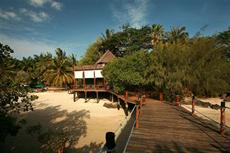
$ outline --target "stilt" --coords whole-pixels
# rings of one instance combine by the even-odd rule
[[[120,100],[117,96],[118,105],[116,106],[118,106],[118,110],[119,110],[121,106],[120,104]]]
[[[76,92],[74,92],[73,97],[73,101],[76,102]]]
[[[96,92],[97,103],[99,103],[99,99],[98,92]]]
[[[112,93],[112,99],[111,97],[112,102],[114,102],[114,98]]]
[[[85,92],[85,102],[87,102],[87,92]]]

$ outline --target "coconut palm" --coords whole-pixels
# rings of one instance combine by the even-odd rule
[[[47,71],[48,71],[51,66],[53,61],[52,58],[52,54],[48,53],[43,53],[39,55],[35,55],[34,58],[36,62],[36,70],[39,76],[38,76],[40,81],[43,81],[41,82],[45,81],[44,79],[44,75],[46,72]]]
[[[182,26],[184,27],[172,27],[170,32],[169,32],[167,36],[168,40],[168,42],[172,43],[185,42],[188,38],[188,32],[186,31],[186,27]]]
[[[155,47],[159,42],[163,40],[164,34],[164,30],[162,25],[158,24],[153,24],[151,28],[152,33],[151,34],[152,39],[151,42],[153,47]]]
[[[48,71],[45,72],[45,78],[48,82],[50,84],[56,86],[63,87],[65,85],[72,83],[72,69],[67,57],[66,58],[66,53],[59,48],[57,48],[56,53],[56,57],[54,57],[53,61]]]
[[[101,40],[104,41],[105,41],[111,38],[114,33],[114,31],[109,29],[106,29],[105,34],[102,34]]]

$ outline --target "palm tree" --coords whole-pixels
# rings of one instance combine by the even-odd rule
[[[176,43],[180,42],[184,43],[188,38],[188,32],[186,31],[186,27],[182,26],[184,27],[172,27],[170,32],[169,32],[167,36],[168,40],[168,42],[172,43]]]
[[[162,25],[158,24],[153,24],[151,30],[152,31],[151,36],[152,38],[151,42],[153,47],[155,47],[158,43],[164,39],[164,30]]]
[[[72,72],[74,72],[74,67],[77,65],[77,60],[74,55],[73,53],[69,58],[69,61],[72,67]],[[75,87],[76,82],[74,81],[76,81],[74,75],[74,73],[72,75],[73,84]]]
[[[45,79],[52,85],[62,87],[65,85],[72,83],[72,71],[71,64],[69,62],[67,56],[66,58],[66,53],[59,48],[57,48],[56,51],[56,57],[54,57],[53,61],[49,69],[45,74]]]
[[[36,55],[35,54],[34,58],[36,62],[36,70],[39,76],[39,80],[42,82],[46,80],[44,80],[44,75],[49,69],[52,64],[53,60],[52,59],[52,54],[50,53],[45,53],[47,54],[41,53],[43,54],[38,55],[40,56]]]
[[[106,29],[105,34],[102,34],[101,40],[104,42],[105,41],[111,38],[114,33],[114,31],[109,29]]]

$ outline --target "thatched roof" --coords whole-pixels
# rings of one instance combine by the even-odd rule
[[[112,60],[114,57],[115,59],[115,57],[112,52],[108,50],[109,51],[106,51],[96,63],[97,64],[105,64]]]
[[[88,65],[76,66],[73,68],[76,70],[96,70],[103,69],[103,68],[105,65],[106,64],[114,58],[115,58],[115,57],[112,52],[108,51],[106,51],[96,63],[92,65]]]

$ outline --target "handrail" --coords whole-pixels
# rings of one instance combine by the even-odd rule
[[[208,119],[214,122],[218,125],[220,124],[220,123],[216,121],[211,118],[200,112],[196,109],[194,111],[198,113]],[[192,109],[190,108],[185,105],[182,106],[186,107],[188,110]],[[230,128],[229,126],[225,125],[225,127]],[[226,107],[225,106],[225,108],[226,108]],[[209,107],[209,109],[210,109],[210,108]],[[228,107],[228,109],[229,109],[229,108]]]
[[[125,126],[127,125],[127,123],[130,119],[133,113],[136,113],[134,112],[137,106],[136,104],[128,116],[125,117],[125,119],[115,131],[114,134],[115,132],[115,141],[117,141],[117,140]],[[98,153],[103,153],[105,150],[104,151],[105,147],[105,142],[101,148]]]

